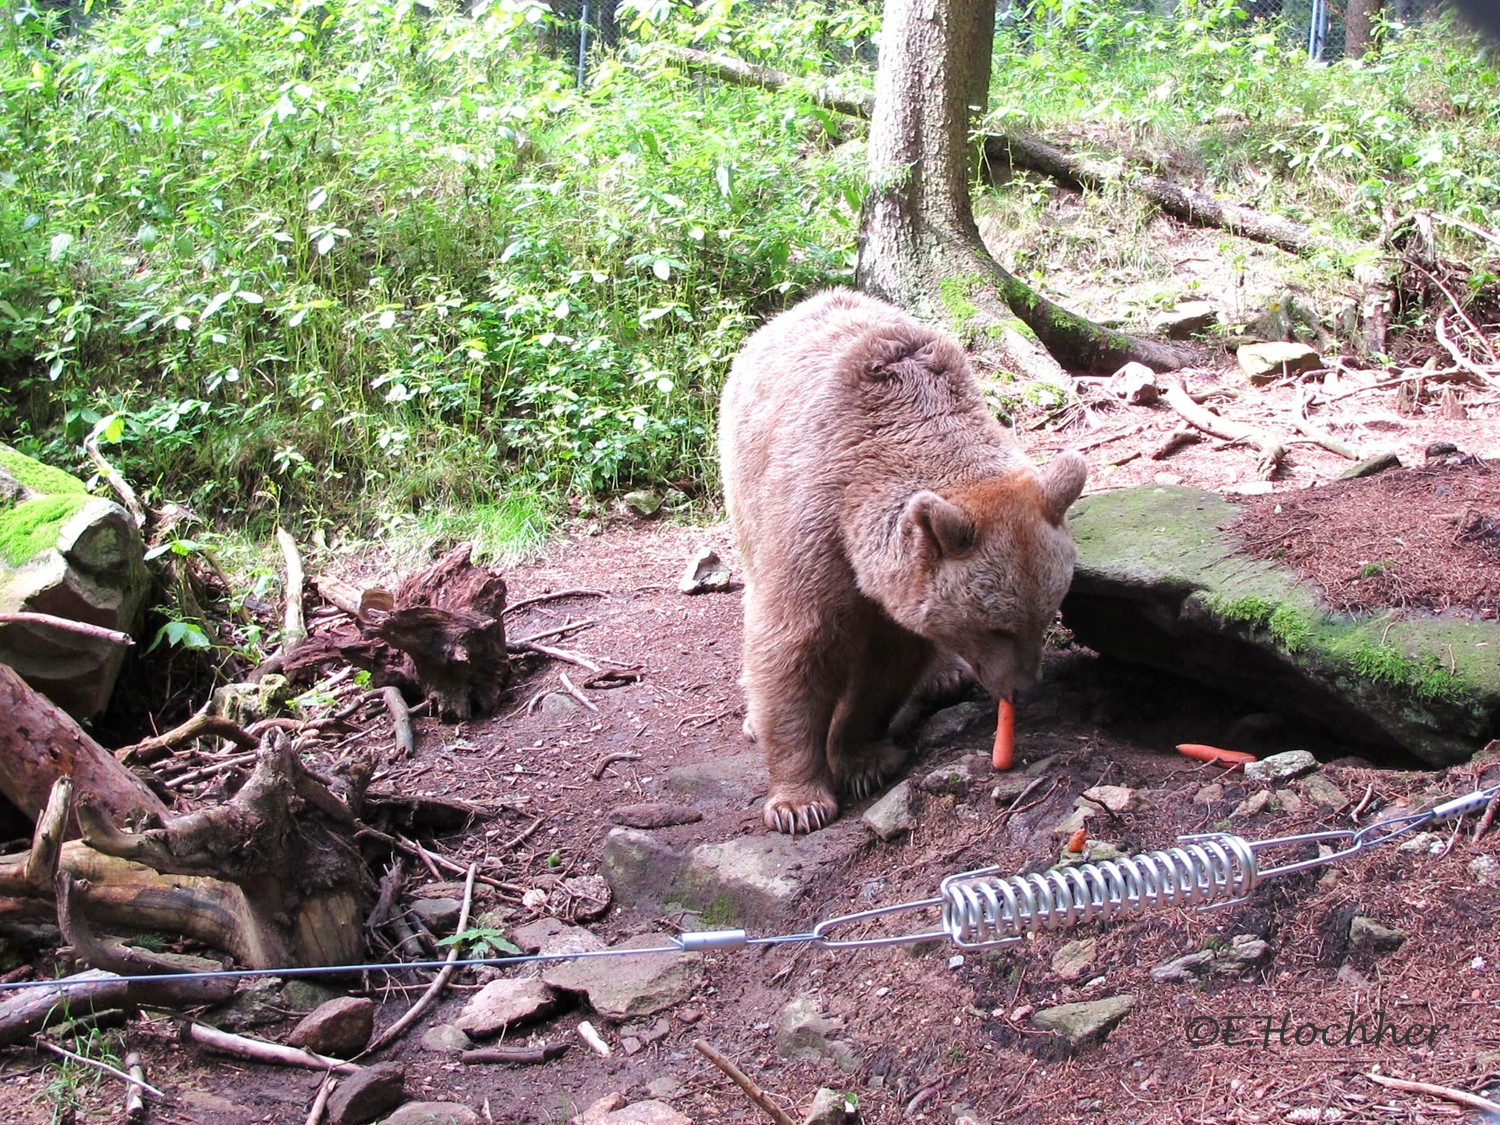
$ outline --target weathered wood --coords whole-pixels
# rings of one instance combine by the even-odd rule
[[[289,655],[295,652],[307,637],[307,632],[302,602],[304,585],[304,572],[295,539],[284,529],[277,527],[275,536],[282,551],[287,572],[285,594],[284,626],[282,640],[282,651]]]
[[[99,1012],[129,1006],[180,1008],[220,1002],[234,993],[235,983],[227,978],[195,978],[167,981],[134,981],[110,972],[90,970],[70,977],[0,995],[0,1045],[7,1046],[25,1042],[45,1027],[88,1012]]]
[[[1274,473],[1285,456],[1285,448],[1281,442],[1249,425],[1220,417],[1196,403],[1188,393],[1181,380],[1168,382],[1164,389],[1163,399],[1191,425],[1213,436],[1232,441],[1245,441],[1260,450],[1259,468],[1268,479]]]
[[[161,734],[152,736],[132,745],[115,751],[116,760],[126,763],[151,764],[169,756],[177,748],[200,737],[217,737],[226,739],[246,750],[254,750],[260,741],[231,720],[212,714],[206,705],[185,722]]]
[[[321,1055],[311,1051],[228,1033],[202,1024],[186,1021],[179,1025],[180,1038],[186,1043],[192,1043],[216,1052],[254,1061],[348,1074],[356,1073],[361,1069],[357,1064]]]
[[[153,791],[89,736],[66,712],[29,687],[11,667],[0,663],[0,714],[7,718],[0,726],[0,792],[27,817],[35,821],[45,808],[55,781],[62,776],[72,777],[79,796],[86,794],[115,822],[165,819],[169,809]],[[76,817],[68,817],[67,837],[78,835]]]

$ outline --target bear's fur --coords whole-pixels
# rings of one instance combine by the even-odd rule
[[[721,404],[719,439],[724,494],[746,574],[744,661],[748,734],[762,745],[772,780],[763,819],[783,832],[814,831],[838,816],[838,793],[868,794],[906,756],[888,738],[891,720],[925,676],[959,656],[993,695],[1007,700],[1037,677],[1045,633],[1071,581],[1075,550],[1063,516],[1082,489],[1086,467],[1080,454],[1067,451],[1039,472],[985,406],[961,346],[886,303],[839,288],[808,299],[755,332],[732,367]]]

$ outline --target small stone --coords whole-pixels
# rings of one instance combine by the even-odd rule
[[[481,1125],[481,1117],[467,1106],[443,1102],[410,1102],[401,1106],[383,1120],[382,1125]]]
[[[1278,790],[1273,795],[1273,806],[1283,812],[1290,814],[1295,814],[1300,811],[1304,803],[1303,799],[1297,794],[1290,790]]]
[[[665,1101],[680,1097],[685,1093],[685,1087],[678,1079],[669,1075],[663,1075],[649,1081],[646,1085],[646,1091],[653,1099]]]
[[[617,806],[609,811],[607,818],[611,823],[634,829],[650,830],[702,821],[702,811],[690,806],[658,802],[645,802],[636,804]]]
[[[1155,403],[1162,393],[1156,373],[1144,364],[1132,361],[1127,363],[1115,372],[1106,383],[1106,391],[1132,405],[1146,406]]]
[[[916,820],[912,810],[912,787],[907,779],[896,785],[866,810],[861,819],[881,840],[890,841],[915,827]]]
[[[643,1045],[639,1039],[633,1036],[622,1035],[620,1039],[620,1045],[621,1049],[627,1057],[635,1055],[642,1049]]]
[[[1202,785],[1192,799],[1194,804],[1201,804],[1210,806],[1222,799],[1224,792],[1223,786],[1218,783],[1211,783]]]
[[[1149,973],[1153,979],[1162,983],[1186,983],[1198,980],[1206,973],[1213,956],[1211,951],[1202,950],[1187,954],[1163,963],[1152,968]]]
[[[560,998],[553,988],[537,978],[503,978],[490,982],[470,998],[454,1022],[454,1026],[473,1037],[482,1038],[499,1034],[507,1028],[531,1022],[550,1014],[559,1004]]]
[[[1317,770],[1319,763],[1311,753],[1301,750],[1294,750],[1271,755],[1257,761],[1245,763],[1244,775],[1249,780],[1273,783],[1283,783]]]
[[[1336,974],[1336,983],[1364,992],[1369,991],[1373,985],[1365,975],[1349,964],[1342,964]]]
[[[1438,855],[1445,849],[1446,843],[1442,836],[1430,832],[1419,832],[1407,838],[1397,846],[1396,850],[1402,852],[1414,852]]]
[[[1348,805],[1350,799],[1335,784],[1319,773],[1302,779],[1297,785],[1303,796],[1319,807],[1332,811],[1337,811]]]
[[[858,1068],[858,1059],[849,1043],[834,1037],[844,1027],[841,1019],[824,1015],[816,999],[807,995],[795,998],[783,1007],[779,1017],[775,1035],[776,1051],[781,1057],[788,1059],[832,1060],[841,1070],[852,1071]]]
[[[433,935],[447,936],[453,933],[462,911],[462,904],[458,899],[442,898],[421,898],[413,901],[409,909]]]
[[[473,1042],[466,1033],[452,1024],[435,1024],[425,1030],[420,1040],[420,1044],[423,1050],[439,1054],[453,1054],[472,1048]]]
[[[1053,836],[1071,837],[1080,829],[1086,827],[1089,821],[1095,817],[1099,811],[1096,806],[1088,806],[1076,808],[1067,816],[1053,827],[1052,832]]]
[[[1136,1005],[1136,996],[1126,994],[1080,1003],[1061,1005],[1036,1012],[1031,1019],[1041,1029],[1058,1034],[1074,1047],[1089,1045],[1102,1040]]]
[[[404,1087],[405,1069],[400,1062],[383,1062],[344,1076],[330,1098],[327,1107],[328,1119],[331,1125],[368,1125],[396,1108],[406,1099]]]
[[[670,1031],[670,1020],[663,1016],[650,1024],[640,1023],[632,1023],[623,1025],[620,1030],[622,1036],[630,1036],[637,1039],[645,1046],[662,1040]]]
[[[613,1110],[595,1114],[600,1103],[596,1103],[580,1117],[572,1119],[575,1125],[692,1125],[691,1120],[664,1102],[653,1100],[642,1101],[619,1106]]]
[[[1090,938],[1066,942],[1054,955],[1051,962],[1052,969],[1063,981],[1072,982],[1083,977],[1093,965],[1097,955],[1097,939]]]
[[[679,580],[678,587],[683,594],[694,595],[710,592],[723,592],[731,587],[731,572],[712,548],[704,546],[691,558]]]
[[[1376,953],[1393,951],[1403,944],[1408,935],[1402,930],[1384,925],[1362,915],[1358,915],[1351,919],[1349,930],[1349,940],[1351,947]]]
[[[843,1125],[846,1120],[845,1107],[845,1097],[842,1093],[822,1086],[817,1091],[807,1115],[803,1118],[802,1125]]]
[[[955,746],[970,732],[995,723],[994,706],[972,702],[965,702],[941,709],[933,714],[922,723],[917,738],[918,750],[925,750]]]
[[[571,695],[561,692],[548,692],[542,697],[537,706],[537,710],[544,714],[562,715],[575,713],[582,709],[582,705]]]
[[[1079,805],[1096,802],[1112,812],[1136,811],[1142,808],[1145,804],[1136,790],[1124,786],[1108,785],[1099,785],[1084,791],[1079,801]]]
[[[1034,777],[1028,771],[1024,773],[1008,773],[999,776],[991,791],[991,798],[997,803],[1010,803],[1016,801],[1032,784]]]
[[[1230,819],[1240,819],[1256,815],[1266,810],[1271,802],[1271,793],[1267,790],[1259,790],[1242,801],[1230,814]]]
[[[936,795],[948,795],[960,798],[967,796],[973,779],[967,768],[960,764],[940,767],[931,771],[923,777],[918,786],[924,792]]]
[[[1466,869],[1477,885],[1482,885],[1500,880],[1500,861],[1488,854],[1481,854],[1473,859],[1466,865]]]
[[[1253,385],[1262,386],[1281,378],[1323,367],[1323,361],[1316,349],[1304,344],[1281,341],[1246,344],[1237,349],[1236,356],[1240,366]]]
[[[622,497],[623,503],[630,512],[643,519],[649,519],[655,517],[663,507],[663,499],[655,493],[649,490],[636,490],[627,493]]]
[[[1186,339],[1210,329],[1219,322],[1219,313],[1215,306],[1207,301],[1184,301],[1178,303],[1173,309],[1160,312],[1150,320],[1154,331],[1173,339]]]
[[[322,1004],[297,1024],[287,1038],[288,1045],[309,1049],[316,1053],[343,1059],[351,1058],[367,1045],[373,1032],[375,1005],[372,1000],[362,997],[343,997]]]

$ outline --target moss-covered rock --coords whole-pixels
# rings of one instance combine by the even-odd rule
[[[1234,506],[1216,494],[1192,489],[1145,486],[1094,495],[1080,501],[1069,515],[1080,554],[1073,587],[1063,607],[1064,620],[1083,643],[1107,656],[1164,669],[1321,727],[1341,741],[1376,751],[1405,751],[1435,766],[1465,760],[1500,729],[1500,624],[1412,615],[1356,619],[1334,614],[1292,569],[1240,555],[1238,537],[1225,529],[1237,518]]]
[[[150,586],[141,537],[129,515],[115,503],[91,496],[79,480],[0,445],[0,612],[29,611],[84,622],[128,633],[139,627]],[[30,685],[79,718],[95,715],[106,706],[125,653],[122,646],[41,625],[10,623],[0,627],[0,660],[14,667]]]

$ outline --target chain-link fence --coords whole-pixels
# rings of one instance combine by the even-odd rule
[[[1275,20],[1307,47],[1310,58],[1330,60],[1344,56],[1350,19],[1358,0],[1240,0],[1240,5],[1252,20]],[[1363,5],[1366,18],[1375,17],[1388,23],[1414,24],[1435,16],[1444,0],[1374,0]]]

